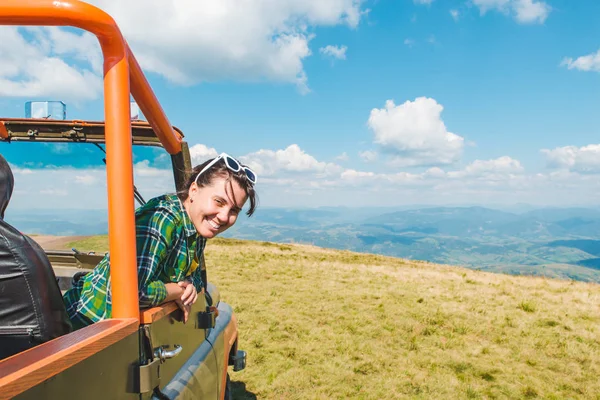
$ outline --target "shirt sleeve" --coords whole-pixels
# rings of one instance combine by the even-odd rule
[[[136,223],[136,234],[138,277],[138,295],[140,303],[140,307],[145,308],[159,305],[167,298],[167,290],[164,282],[159,279],[160,266],[166,259],[168,254],[168,250],[175,241],[176,232],[173,214],[165,210],[156,210],[148,216],[142,215]]]

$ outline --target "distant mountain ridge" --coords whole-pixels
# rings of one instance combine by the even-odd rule
[[[431,261],[437,263],[461,265],[472,268],[517,274],[545,275],[570,279],[600,282],[600,210],[588,208],[555,208],[529,209],[521,205],[525,212],[518,213],[477,206],[461,207],[405,207],[400,210],[385,208],[332,208],[303,209],[262,207],[252,218],[241,217],[239,222],[222,236],[285,243],[306,243],[329,248],[349,250]],[[105,210],[75,210],[26,212],[17,210],[8,213],[7,220],[26,233],[69,235],[105,234],[107,230]]]

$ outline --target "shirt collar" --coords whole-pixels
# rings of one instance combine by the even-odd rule
[[[199,235],[198,234],[186,210],[178,196],[175,195],[176,201],[176,203],[180,209],[183,219],[184,227],[186,234],[187,237],[195,236]]]

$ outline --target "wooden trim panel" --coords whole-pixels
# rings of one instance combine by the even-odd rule
[[[138,319],[111,319],[102,321],[81,329],[0,361],[0,397],[11,398],[52,377],[83,360],[93,355],[133,333],[138,330]]]
[[[140,310],[140,324],[150,324],[157,321],[166,316],[179,309],[175,302],[169,302],[146,310]]]

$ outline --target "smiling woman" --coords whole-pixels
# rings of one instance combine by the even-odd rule
[[[138,276],[138,295],[141,307],[152,307],[174,300],[182,311],[186,322],[192,306],[203,289],[202,268],[197,267],[202,261],[206,240],[214,237],[235,224],[239,213],[249,198],[250,202],[248,216],[253,214],[257,205],[254,183],[257,179],[254,173],[229,156],[225,159],[221,156],[195,167],[189,177],[186,184],[177,195],[169,194],[154,198],[138,209],[135,215]],[[76,329],[112,317],[112,303],[110,285],[110,257],[108,253],[93,271],[75,282],[72,288],[65,293],[64,297],[70,319]]]

